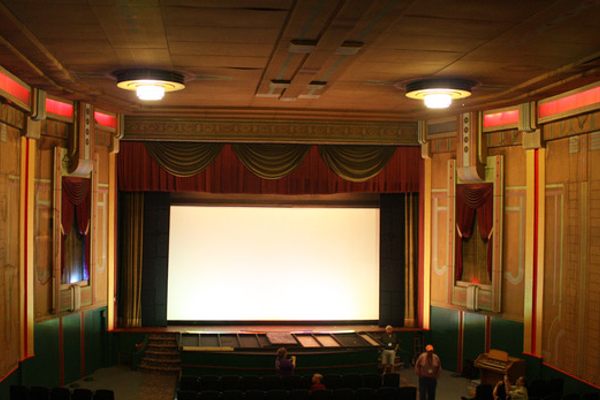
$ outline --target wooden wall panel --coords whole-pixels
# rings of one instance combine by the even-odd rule
[[[53,150],[43,146],[41,141],[37,141],[38,149],[35,164],[35,192],[34,239],[35,243],[34,260],[34,293],[35,297],[34,306],[34,313],[36,320],[46,317],[51,314],[53,306],[52,301],[53,239]]]
[[[431,300],[432,304],[442,306],[450,304],[451,289],[453,282],[451,275],[453,260],[453,251],[451,247],[452,240],[449,236],[450,228],[450,213],[453,209],[453,204],[449,204],[448,171],[448,164],[454,156],[450,153],[433,154],[432,161],[432,193],[431,222],[432,226],[431,257]]]
[[[5,376],[18,365],[20,342],[20,323],[19,300],[21,296],[19,282],[19,219],[20,193],[20,135],[18,130],[0,122],[0,348],[2,349],[0,359],[0,377]]]
[[[600,385],[600,361],[597,356],[600,352],[600,244],[600,146],[597,132],[551,141],[547,146],[545,233],[546,237],[543,321],[543,347],[544,361],[596,385]]]

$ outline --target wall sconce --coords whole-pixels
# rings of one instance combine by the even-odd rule
[[[114,72],[113,74],[117,80],[117,86],[122,89],[135,91],[138,98],[145,101],[154,101],[161,100],[166,92],[176,91],[185,88],[183,75],[177,72],[151,69],[131,69],[127,70],[122,70]]]
[[[406,97],[417,100],[423,100],[426,107],[434,109],[444,109],[449,107],[454,99],[458,99],[465,98],[471,95],[471,90],[475,83],[472,81],[460,79],[424,79],[411,82],[406,85]]]

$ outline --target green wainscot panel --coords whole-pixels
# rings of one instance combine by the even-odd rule
[[[85,312],[84,329],[85,371],[81,371],[83,375],[89,375],[97,369],[108,365],[109,361],[108,353],[109,355],[105,319],[106,308],[100,308]]]
[[[244,352],[232,351],[228,352],[212,351],[186,351],[182,353],[182,375],[190,375],[216,374],[221,375],[233,374],[246,375],[271,375],[275,373],[275,349],[271,352]],[[359,349],[355,350],[323,351],[307,351],[289,352],[296,357],[296,373],[300,375],[310,375],[316,372],[325,373],[378,373],[378,349]]]
[[[439,307],[431,306],[431,328],[428,337],[434,346],[436,354],[440,357],[444,369],[457,371],[457,354],[458,332],[458,311]]]
[[[79,313],[74,313],[63,317],[64,359],[64,379],[66,384],[70,383],[77,380],[81,377],[81,319]]]
[[[524,326],[522,322],[511,321],[497,317],[491,317],[491,348],[503,350],[507,352],[514,357],[522,358]]]
[[[25,361],[21,364],[22,378],[23,384],[27,386],[38,385],[51,387],[59,385],[59,321],[57,318],[34,324],[34,357]]]
[[[485,352],[485,316],[477,313],[465,312],[464,316],[463,331],[463,361],[468,361],[466,360],[474,361],[480,354]]]

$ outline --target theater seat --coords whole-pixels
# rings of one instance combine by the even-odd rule
[[[71,396],[71,392],[68,388],[60,387],[55,387],[51,390],[50,395],[50,400],[70,400]]]
[[[310,394],[310,400],[332,400],[332,391],[328,389],[324,390],[319,390],[315,391]]]
[[[363,379],[362,375],[358,374],[346,374],[342,375],[343,386],[342,387],[346,388],[350,388],[357,389],[364,386],[363,381]]]
[[[178,390],[177,393],[177,399],[180,400],[196,400],[197,395],[197,391],[185,390]]]
[[[383,375],[383,381],[382,386],[387,387],[399,387],[400,383],[400,374],[396,373],[388,373]]]
[[[201,391],[205,391],[207,390],[218,391],[220,388],[220,380],[219,376],[213,375],[204,375],[199,378],[199,382]]]
[[[74,389],[74,390],[71,397],[72,400],[92,400],[93,398],[93,393],[91,390],[82,388],[76,388],[78,389]]]
[[[292,400],[309,400],[309,393],[307,389],[292,389],[289,393],[289,399]]]
[[[10,396],[10,400],[28,400],[29,391],[27,387],[22,385],[11,385],[9,390]]]
[[[261,378],[261,389],[266,390],[283,389],[283,382],[280,376],[276,375],[266,375]]]
[[[197,396],[197,400],[220,400],[221,398],[221,392],[216,390],[203,390],[199,392]]]
[[[237,375],[225,375],[220,377],[220,390],[222,391],[231,390],[235,390],[240,388],[240,383],[241,377]]]
[[[253,389],[251,390],[247,390],[245,393],[245,399],[248,400],[264,400],[266,396],[265,390],[261,390]]]
[[[284,376],[282,377],[283,387],[288,390],[299,389],[306,389],[307,387],[304,383],[303,377],[298,375],[291,375],[289,376]]]
[[[349,388],[339,388],[333,390],[333,395],[332,393],[333,400],[355,400],[355,392],[353,389]]]
[[[240,389],[245,391],[252,390],[260,390],[261,388],[261,381],[259,377],[257,376],[242,376],[240,382]]]
[[[226,390],[222,392],[222,395],[221,400],[243,400],[244,398],[244,392],[240,390],[236,389],[231,389],[233,390]]]
[[[362,375],[363,379],[363,383],[365,387],[373,388],[374,389],[378,389],[381,385],[381,376],[377,374],[364,374]]]
[[[102,389],[97,389],[94,394],[93,400],[115,400],[114,390]]]
[[[398,389],[398,400],[416,400],[417,396],[417,387],[413,386],[403,386]]]
[[[288,392],[286,390],[282,389],[270,389],[272,390],[267,390],[266,393],[265,400],[287,400],[288,396]]]
[[[326,389],[334,390],[343,387],[343,383],[342,376],[339,374],[326,374],[323,378],[323,384],[328,388]]]
[[[379,400],[397,400],[399,393],[398,394],[399,388],[397,387],[391,387],[387,386],[389,387],[382,387],[377,390],[377,393],[376,398]]]
[[[376,399],[376,389],[371,388],[367,387],[363,387],[355,390],[355,396],[356,400],[372,400]]]
[[[200,390],[200,386],[198,381],[198,377],[189,375],[183,375],[180,380],[179,387],[180,390],[189,391],[198,391]]]
[[[29,400],[49,400],[50,392],[48,388],[47,387],[39,386],[32,386],[29,390]]]

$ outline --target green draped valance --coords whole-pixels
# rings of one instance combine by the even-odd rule
[[[279,179],[288,175],[301,164],[310,147],[309,145],[289,144],[233,144],[232,148],[241,163],[250,171],[257,176],[264,179]]]
[[[145,147],[150,154],[160,165],[163,168],[173,175],[181,177],[187,177],[192,176],[198,173],[208,166],[221,151],[223,144],[217,143],[177,142],[145,142]]]
[[[330,170],[345,180],[352,182],[364,182],[376,176],[385,166],[396,150],[396,146],[342,145],[318,145],[319,154]],[[310,145],[292,144],[242,144],[238,143],[231,145],[234,152],[241,163],[255,175],[263,179],[273,180],[282,178],[288,175],[301,165],[310,148]],[[145,146],[148,152],[159,164],[163,168],[171,174],[180,177],[189,177],[197,174],[209,165],[221,151],[223,144],[217,143],[177,142],[145,142]]]
[[[319,147],[321,157],[332,171],[344,179],[353,182],[363,182],[377,175],[383,168],[393,154],[396,148],[392,146],[376,146],[340,145],[325,145]]]

